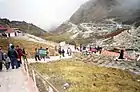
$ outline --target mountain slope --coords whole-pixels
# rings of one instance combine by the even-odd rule
[[[139,13],[140,15],[140,9],[139,4],[140,6],[140,1],[138,0],[133,0],[133,3],[132,0],[91,0],[81,6],[73,15],[70,19],[71,22],[75,24],[83,23],[84,22],[101,22],[105,19],[115,18],[116,21],[127,24],[132,24],[138,20],[140,19]]]
[[[13,28],[18,28],[24,32],[27,33],[32,34],[37,36],[41,36],[42,34],[46,33],[46,31],[30,23],[26,23],[25,21],[11,21],[7,19],[0,19],[0,24],[7,26],[8,25]]]
[[[54,33],[58,33],[58,35],[65,34],[70,34],[67,37],[68,40],[72,40],[77,42],[78,39],[78,43],[80,39],[80,43],[84,44],[91,43],[98,43],[99,40],[103,41],[106,40],[106,39],[107,38],[102,36],[107,36],[107,34],[115,34],[116,36],[120,34],[123,32],[116,31],[121,28],[124,29],[128,29],[124,31],[132,31],[129,33],[134,34],[138,33],[137,32],[137,27],[140,26],[140,0],[89,0],[89,1],[82,5],[81,6],[71,17],[70,19],[59,26]],[[126,42],[123,40],[122,44],[119,45],[121,45]],[[130,44],[133,44],[133,41],[130,41]],[[134,27],[135,29],[132,28]],[[107,39],[109,39],[108,37]],[[117,35],[116,34],[117,32]]]

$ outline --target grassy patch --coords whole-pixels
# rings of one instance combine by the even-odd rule
[[[1,38],[0,39],[0,46],[2,46],[3,50],[6,51],[8,50],[9,39]]]
[[[32,42],[31,41],[19,40],[12,39],[11,42],[12,40],[12,42],[15,46],[18,45],[24,48],[25,48],[26,52],[32,56],[34,56],[35,50],[35,48],[38,48],[43,47],[45,50],[45,48],[49,48],[50,54],[50,55],[54,55],[55,51],[54,53],[54,47],[53,46],[40,43]]]
[[[48,35],[44,38],[47,40],[54,41],[54,42],[58,42],[58,43],[63,41],[67,41],[65,42],[69,43],[71,35],[73,34],[71,33],[64,33],[62,34],[58,34]]]
[[[46,36],[45,34],[43,38],[47,40],[48,40],[59,43],[63,41],[64,41],[68,44],[72,44],[72,46],[74,42],[78,45],[82,44],[86,44],[92,42],[92,37],[87,38],[85,39],[81,38],[81,36],[78,37],[73,40],[72,38],[71,40],[71,36],[74,34],[70,33],[62,33],[61,35],[59,34],[48,35]]]
[[[68,92],[140,92],[140,82],[137,82],[136,78],[140,80],[140,76],[133,75],[125,71],[124,71],[117,69],[110,68],[98,67],[88,64],[84,63],[80,61],[70,60],[66,60],[68,61],[61,61],[52,63],[44,64],[38,64],[40,63],[32,64],[32,66],[43,75],[47,74],[52,77],[51,78],[50,81],[53,80],[52,78],[58,77],[69,83],[71,85],[69,89],[68,88]],[[58,86],[58,81],[52,81],[52,83]],[[63,82],[59,84],[61,88]],[[62,80],[58,79],[60,80],[59,82]],[[53,83],[53,82],[55,82],[57,83]]]
[[[15,46],[18,45],[23,48],[25,48],[25,49],[29,56],[34,56],[35,50],[35,48],[40,48],[42,45],[43,48],[47,48],[48,46],[50,53],[50,55],[54,55],[55,54],[54,49],[54,47],[53,46],[40,43],[33,42],[24,40],[23,40],[9,39],[0,39],[0,46],[2,46],[5,52],[7,52],[9,44],[9,43],[13,43]]]

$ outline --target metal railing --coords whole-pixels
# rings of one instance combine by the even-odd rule
[[[29,64],[27,60],[25,63],[24,61],[24,69],[27,74],[28,77],[31,77],[34,83],[35,89],[36,87],[36,92],[39,92],[37,91],[42,92],[60,92],[57,88],[44,77],[37,71],[36,70],[36,69]],[[41,89],[40,87],[41,85]]]

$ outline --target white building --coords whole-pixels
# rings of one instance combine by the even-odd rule
[[[20,29],[16,28],[8,28],[6,32],[5,30],[5,35],[6,33],[7,37],[14,37],[19,36],[23,36],[23,33]]]

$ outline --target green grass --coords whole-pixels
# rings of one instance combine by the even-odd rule
[[[30,54],[32,56],[34,56],[35,50],[35,48],[39,48],[38,49],[41,47],[43,47],[45,50],[45,48],[49,48],[50,54],[50,55],[54,55],[55,54],[54,47],[50,45],[39,43],[34,42],[30,41],[22,40],[17,40],[13,39],[11,40],[12,42],[15,46],[18,45],[23,48],[25,48],[26,52]]]
[[[9,43],[9,39],[1,38],[0,39],[0,46],[2,46],[2,49],[5,51],[9,50],[8,49]]]
[[[49,74],[47,75],[52,76],[58,77],[67,82],[72,85],[70,87],[67,92],[140,92],[140,82],[137,82],[137,79],[140,79],[140,76],[138,76],[128,73],[130,72],[120,70],[118,69],[99,67],[84,63],[80,61],[70,60],[65,60],[67,61],[62,61],[51,63],[46,64],[42,64],[36,63],[37,64],[32,64],[33,67],[43,75]],[[56,83],[53,83],[54,81],[51,82],[56,85],[58,85],[57,84],[61,87],[63,82],[58,84],[58,80],[59,82],[62,80],[58,79]],[[50,81],[52,80],[54,79],[50,79]],[[53,78],[55,77],[50,77]]]
[[[87,44],[93,41],[93,39],[92,41],[93,37],[91,37],[84,39],[82,38],[82,34],[80,37],[80,35],[76,38],[75,39],[71,39],[71,36],[75,34],[68,32],[64,32],[66,33],[58,34],[48,34],[43,36],[44,39],[48,40],[59,43],[63,41],[64,41],[68,44],[70,44],[74,45],[75,42],[77,45],[83,44]]]
[[[14,39],[10,38],[12,39],[0,39],[0,46],[2,46],[5,53],[6,52],[7,52],[9,44],[9,43],[13,43],[15,46],[18,45],[22,48],[26,48],[25,49],[29,56],[29,54],[32,56],[34,56],[35,50],[35,48],[40,48],[41,47],[45,48],[49,48],[50,54],[50,55],[54,55],[55,53],[54,46],[49,45],[40,43],[32,42],[33,41],[19,40]]]
[[[73,34],[69,33],[65,33],[61,34],[54,34],[49,36],[48,34],[45,38],[47,40],[48,40],[56,42],[59,42],[57,43],[64,41],[69,42],[70,38],[70,36]]]

